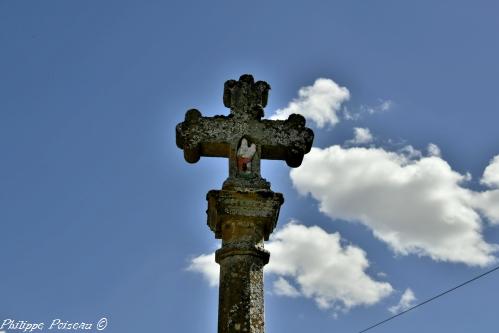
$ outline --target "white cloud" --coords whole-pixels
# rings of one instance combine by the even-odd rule
[[[423,155],[420,151],[416,149],[412,146],[410,145],[406,145],[398,150],[397,153],[410,160],[417,159],[421,158]]]
[[[387,112],[393,107],[394,103],[392,100],[387,100],[379,99],[377,105],[361,105],[358,111],[353,111],[345,107],[343,108],[342,112],[344,119],[356,121],[362,118],[366,115],[371,115],[382,112]]]
[[[401,255],[415,254],[436,260],[483,266],[493,263],[499,246],[485,242],[482,233],[483,223],[482,218],[486,217],[490,222],[499,224],[499,188],[479,192],[465,188],[462,184],[470,179],[470,175],[457,173],[438,155],[424,156],[410,145],[394,153],[380,148],[343,148],[337,145],[324,149],[314,148],[307,154],[301,167],[291,171],[290,175],[294,185],[302,195],[309,193],[320,202],[320,210],[330,217],[359,222],[371,229],[375,237],[387,243],[394,252]],[[274,234],[267,246],[271,253],[270,263],[266,267],[266,273],[277,276],[272,286],[275,294],[290,297],[303,297],[313,299],[318,307],[335,312],[344,311],[356,306],[375,304],[392,292],[390,283],[377,281],[366,273],[369,264],[364,250],[352,245],[344,245],[338,233],[328,233],[320,228],[291,223],[286,225]],[[212,253],[201,255],[191,260],[188,270],[201,273],[212,287],[218,285],[219,268]],[[486,168],[481,181],[488,186],[496,187],[494,169],[498,159],[497,155]],[[389,309],[393,312],[401,311],[415,300],[414,294],[408,288],[398,304]],[[387,277],[382,273],[378,273],[377,279]]]
[[[335,311],[345,311],[352,307],[360,305],[373,305],[388,295],[394,290],[388,282],[380,282],[373,279],[364,271],[370,266],[365,252],[361,249],[353,245],[342,245],[339,233],[329,233],[316,226],[309,227],[295,223],[289,223],[274,233],[266,247],[271,253],[270,262],[265,268],[265,273],[277,275],[277,279],[273,286],[274,293],[285,296],[296,297],[300,296],[314,300],[318,307]],[[214,261],[214,254],[198,256],[191,261],[190,270],[202,273],[213,287],[218,282],[218,266]],[[289,281],[293,282],[294,286]]]
[[[329,233],[316,226],[309,227],[293,223],[289,223],[275,233],[266,247],[271,253],[271,259],[265,270],[269,273],[293,279],[301,293],[305,297],[313,299],[320,308],[325,309],[339,308],[347,309],[360,305],[372,305],[391,293],[393,289],[389,283],[376,281],[366,274],[365,270],[369,267],[369,263],[363,250],[353,245],[342,245],[339,233]]]
[[[372,142],[373,141],[373,137],[369,129],[367,128],[363,128],[355,127],[354,130],[354,138],[351,140],[347,141],[347,143],[356,145],[367,144]]]
[[[393,101],[389,100],[382,100],[379,106],[379,111],[383,111],[383,112],[387,111],[391,109],[393,105]]]
[[[480,182],[492,189],[474,193],[473,198],[473,205],[493,224],[499,224],[499,154],[493,158],[485,169]]]
[[[401,312],[405,311],[412,307],[417,299],[414,294],[412,290],[408,287],[402,295],[400,300],[398,304],[393,306],[388,309],[392,314],[397,314]]]
[[[273,288],[274,292],[278,295],[292,297],[297,297],[301,295],[300,292],[285,279],[281,276],[278,279],[273,282]]]
[[[359,120],[361,116],[360,113],[356,113],[351,111],[347,106],[344,106],[342,110],[342,112],[344,119],[349,120]]]
[[[489,164],[486,168],[484,172],[482,177],[481,182],[486,185],[493,188],[499,188],[499,155],[497,155],[491,160]]]
[[[394,102],[390,100],[386,100],[380,99],[378,104],[373,106],[371,105],[362,105],[360,110],[369,114],[373,114],[382,112],[386,112],[390,110],[393,106]]]
[[[188,271],[191,271],[201,273],[203,276],[212,287],[218,286],[219,282],[219,267],[217,263],[216,265],[215,258],[215,254],[214,252],[210,254],[204,254],[194,258],[191,260],[190,264],[187,268]]]
[[[499,188],[494,190],[485,191],[477,193],[474,193],[473,200],[473,205],[483,214],[487,217],[492,224],[499,224]]]
[[[429,156],[433,156],[440,157],[441,155],[441,151],[439,147],[436,144],[430,143],[427,148],[428,154]]]
[[[315,148],[305,156],[302,166],[291,171],[290,175],[294,185],[301,194],[309,193],[320,202],[320,210],[332,218],[360,222],[371,229],[375,237],[387,243],[396,253],[402,255],[413,254],[428,256],[437,261],[459,262],[471,265],[485,266],[495,261],[494,252],[498,249],[497,245],[489,244],[483,239],[481,218],[477,210],[487,211],[489,215],[499,217],[497,210],[492,210],[490,199],[496,193],[488,192],[489,202],[478,197],[486,194],[474,192],[463,187],[461,183],[468,178],[451,169],[446,161],[437,156],[423,157],[413,156],[412,160],[401,153],[388,152],[380,148],[353,148],[345,149],[339,146],[333,146],[325,149]]]
[[[339,122],[338,114],[343,103],[349,100],[350,96],[349,90],[345,87],[341,87],[331,79],[320,78],[315,81],[313,85],[300,88],[298,94],[298,98],[293,99],[286,108],[276,110],[274,115],[269,119],[287,119],[289,115],[295,113],[300,114],[316,123],[319,128],[321,128],[328,124],[333,125]]]

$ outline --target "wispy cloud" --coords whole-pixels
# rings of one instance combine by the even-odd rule
[[[394,103],[392,100],[388,100],[378,99],[378,104],[374,105],[363,105],[361,106],[361,110],[369,114],[373,114],[382,112],[386,112],[390,110],[393,107]]]
[[[392,109],[395,104],[392,100],[378,99],[378,103],[373,105],[363,104],[356,110],[352,110],[346,107],[342,109],[343,117],[347,120],[351,120],[355,121],[360,119],[367,115],[371,115],[379,113],[386,112]]]
[[[219,282],[219,268],[215,261],[215,253],[214,253],[200,255],[192,259],[187,269],[189,271],[201,273],[206,280],[209,284],[209,285],[213,287],[218,286]]]
[[[374,138],[371,132],[368,128],[364,128],[356,127],[354,129],[354,138],[345,142],[349,145],[360,145],[367,144],[372,142]]]
[[[428,154],[430,156],[442,157],[441,156],[441,151],[439,147],[436,144],[430,143],[427,148]]]
[[[414,306],[415,302],[417,299],[414,294],[412,290],[409,288],[405,290],[405,291],[402,295],[400,300],[398,304],[388,308],[388,309],[392,314],[396,314],[404,311],[407,310],[413,306]]]

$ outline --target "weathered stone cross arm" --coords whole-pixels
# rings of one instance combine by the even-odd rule
[[[256,144],[259,159],[284,160],[291,167],[297,167],[301,164],[304,155],[310,151],[314,135],[311,129],[305,127],[305,119],[301,115],[293,114],[286,120],[262,120],[263,114],[263,109],[266,105],[269,85],[263,81],[253,82],[253,78],[249,75],[243,75],[239,81],[230,80],[225,83],[224,96],[224,104],[232,110],[229,116],[218,115],[213,117],[203,117],[199,111],[195,109],[188,110],[184,121],[176,126],[176,143],[178,147],[184,150],[184,159],[190,163],[195,163],[203,156],[232,158],[231,152],[236,149],[242,137],[246,137],[251,142]]]

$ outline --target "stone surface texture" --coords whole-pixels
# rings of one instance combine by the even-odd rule
[[[290,167],[300,166],[304,155],[310,151],[313,139],[313,132],[305,126],[305,119],[300,115],[293,114],[286,120],[270,120],[262,119],[267,101],[270,85],[262,81],[254,82],[252,75],[242,75],[238,81],[230,80],[224,84],[223,104],[230,109],[230,114],[226,116],[203,117],[199,111],[194,109],[187,111],[185,121],[176,125],[176,145],[183,150],[186,161],[192,163],[198,162],[201,156],[216,157],[226,157],[229,161],[229,176],[220,190],[210,190],[207,195],[208,206],[207,213],[208,225],[218,239],[222,239],[222,247],[216,251],[216,261],[220,266],[219,309],[218,333],[244,332],[253,333],[264,333],[263,266],[268,263],[270,254],[264,249],[264,240],[268,240],[277,223],[280,207],[284,201],[282,194],[271,191],[269,182],[260,176],[260,159],[285,160]],[[238,148],[241,153],[241,142],[244,147],[255,147],[252,153],[250,168],[242,170]]]

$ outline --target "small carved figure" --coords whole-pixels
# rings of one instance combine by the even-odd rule
[[[246,138],[243,138],[237,152],[237,166],[239,171],[246,174],[251,173],[251,162],[256,151],[256,146],[254,143],[249,146]]]

